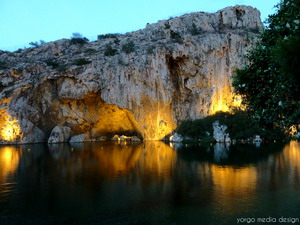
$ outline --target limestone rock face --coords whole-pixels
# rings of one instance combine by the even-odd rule
[[[7,142],[22,143],[35,141],[30,136],[34,131],[43,132],[46,140],[50,135],[55,126],[65,126],[70,128],[74,135],[88,134],[93,140],[104,136],[110,138],[116,135],[136,136],[149,140],[159,140],[172,133],[180,120],[201,118],[221,110],[225,111],[237,103],[232,92],[230,77],[233,71],[243,64],[242,57],[250,46],[254,43],[259,32],[263,27],[258,10],[251,7],[239,6],[229,7],[214,13],[197,12],[147,25],[145,29],[121,35],[102,36],[99,40],[83,44],[75,44],[66,39],[44,44],[40,47],[8,52],[0,51],[0,111],[4,113],[0,117],[0,139]]]

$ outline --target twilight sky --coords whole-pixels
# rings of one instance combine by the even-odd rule
[[[78,32],[85,36],[91,40],[95,40],[98,34],[113,33],[123,33],[144,28],[147,23],[153,23],[159,20],[166,19],[187,13],[199,11],[214,12],[225,7],[239,4],[248,5],[258,8],[261,12],[263,22],[269,14],[276,12],[274,7],[280,0],[179,0],[81,0],[0,0],[0,49],[12,51],[20,48],[29,47],[28,42],[43,40],[47,42],[63,38],[69,38],[74,32]]]

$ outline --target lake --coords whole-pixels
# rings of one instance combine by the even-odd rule
[[[0,224],[47,224],[145,224],[169,224],[173,225],[190,224],[218,225],[223,224],[262,224],[268,221],[268,224],[283,224],[279,221],[287,220],[284,224],[300,223],[300,144],[296,142],[263,144],[238,144],[227,146],[220,144],[204,146],[200,145],[181,145],[154,141],[141,143],[99,142],[79,144],[43,144],[12,146],[0,146]]]

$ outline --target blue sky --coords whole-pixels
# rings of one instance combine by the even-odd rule
[[[5,50],[14,50],[28,46],[28,42],[43,40],[47,42],[63,38],[69,38],[74,32],[78,32],[90,39],[95,40],[98,34],[113,33],[123,33],[144,28],[147,23],[153,23],[163,19],[181,15],[186,13],[199,11],[214,12],[225,7],[239,4],[250,5],[257,8],[261,11],[262,20],[265,20],[269,14],[273,14],[275,10],[273,6],[279,2],[279,0],[181,0],[78,0],[0,0],[0,49]]]

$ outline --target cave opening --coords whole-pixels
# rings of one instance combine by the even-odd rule
[[[99,94],[90,94],[81,99],[68,99],[66,98],[57,100],[60,104],[54,104],[58,107],[53,110],[58,113],[53,114],[45,113],[56,118],[51,118],[43,119],[42,126],[43,127],[50,131],[57,125],[64,126],[71,128],[72,136],[86,134],[93,140],[111,140],[115,136],[134,137],[143,138],[139,129],[136,121],[132,112],[127,109],[118,107],[117,105],[109,104],[102,100]],[[58,121],[58,124],[50,122],[54,120]]]

